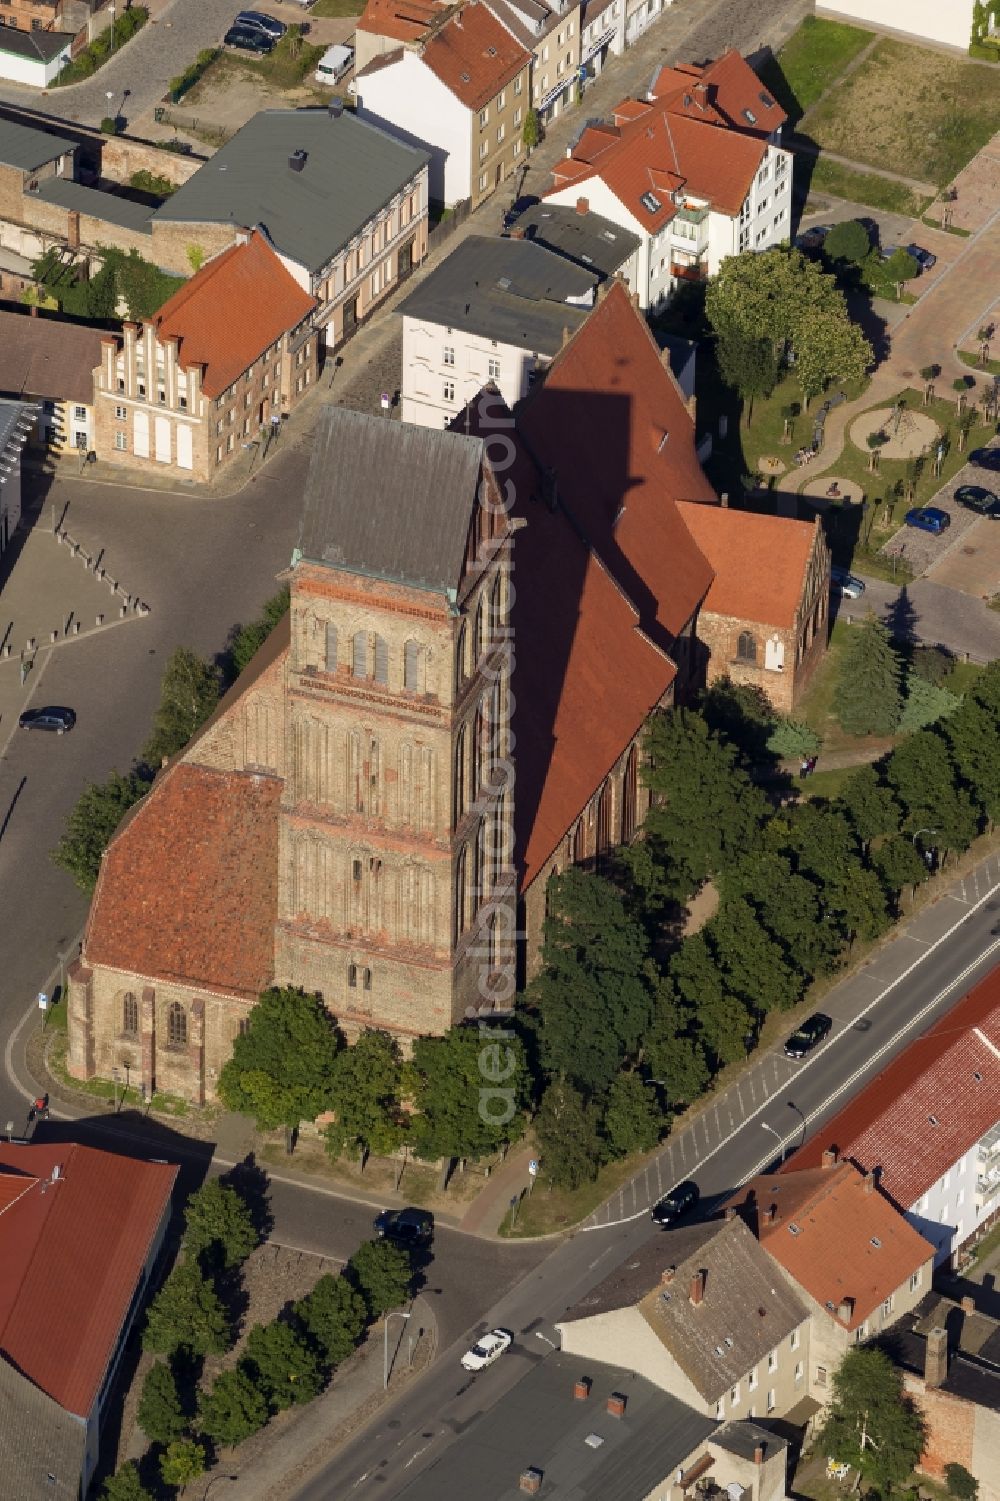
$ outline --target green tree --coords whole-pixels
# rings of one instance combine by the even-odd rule
[[[283,1125],[289,1133],[305,1121],[311,1121],[332,1106],[335,1069],[341,1039],[321,998],[291,987],[274,987],[264,992],[250,1015],[247,1032],[235,1038],[232,1057],[225,1063],[219,1077],[218,1094],[226,1106],[254,1119],[260,1130],[273,1130]]]
[[[978,1501],[979,1491],[978,1482],[962,1463],[953,1462],[946,1464],[944,1471],[945,1481],[949,1496],[954,1498],[958,1501]]]
[[[958,709],[943,722],[941,731],[948,745],[955,766],[976,804],[993,824],[1000,818],[1000,703],[995,705],[992,700],[994,671],[991,665],[967,694]]]
[[[846,733],[856,735],[892,735],[899,723],[902,706],[900,684],[901,672],[899,660],[884,624],[870,611],[864,623],[849,634],[841,665],[834,705],[840,725]]]
[[[722,972],[726,989],[755,1013],[789,1009],[800,999],[802,991],[801,978],[786,961],[782,949],[761,925],[756,913],[747,900],[737,897],[724,901],[706,931]]]
[[[711,1077],[711,1073],[702,1043],[695,1031],[691,1012],[682,1006],[672,981],[665,976],[657,990],[652,1023],[644,1044],[644,1061],[665,1095],[669,1104],[674,1107],[691,1103],[703,1093]]]
[[[594,1103],[586,1103],[581,1093],[564,1080],[556,1080],[545,1090],[534,1123],[534,1129],[540,1146],[544,1171],[556,1187],[573,1190],[596,1177],[602,1154],[599,1113]]]
[[[822,393],[831,382],[860,383],[874,359],[874,351],[858,325],[851,321],[844,307],[835,311],[819,311],[808,321],[808,333],[801,331],[796,343],[795,375],[803,394],[806,409],[811,399]]]
[[[233,674],[239,676],[288,611],[290,602],[290,590],[286,585],[276,594],[267,600],[258,619],[234,629],[230,651]]]
[[[924,1420],[904,1392],[902,1378],[886,1353],[870,1345],[849,1349],[832,1379],[833,1395],[821,1437],[821,1451],[853,1466],[867,1483],[887,1492],[908,1479],[920,1456],[925,1442]]]
[[[368,1317],[367,1305],[363,1296],[348,1277],[324,1274],[306,1297],[294,1305],[294,1314],[303,1328],[315,1342],[328,1366],[337,1366],[350,1355],[359,1341]]]
[[[165,1484],[181,1490],[204,1473],[206,1462],[206,1448],[193,1439],[179,1439],[170,1443],[160,1457],[160,1473]]]
[[[105,1480],[100,1501],[154,1501],[152,1494],[142,1483],[137,1465],[134,1461],[127,1461],[114,1475]]]
[[[196,1355],[221,1354],[230,1347],[233,1333],[223,1306],[212,1284],[205,1279],[196,1260],[186,1258],[175,1266],[149,1308],[141,1345],[146,1351],[169,1355],[180,1349]]]
[[[529,988],[527,1001],[539,1019],[538,1032],[542,1064],[550,1075],[562,1075],[586,1092],[601,1093],[607,1089],[626,1058],[634,1057],[651,1018],[654,975],[644,928],[627,914],[620,892],[607,881],[574,868],[550,880],[547,890],[548,912],[543,929],[542,972]]]
[[[967,792],[958,783],[955,767],[949,755],[946,741],[935,730],[921,730],[907,738],[889,757],[886,770],[888,780],[895,787],[907,814],[907,824],[910,830],[931,829],[936,836],[934,843],[946,850],[963,850],[971,843],[977,831],[977,815]]]
[[[834,806],[845,813],[863,849],[867,849],[873,840],[898,830],[901,822],[902,812],[890,789],[882,784],[873,767],[866,765],[853,772],[843,786]]]
[[[344,1274],[364,1300],[370,1318],[378,1318],[391,1309],[397,1308],[408,1299],[412,1281],[412,1269],[409,1258],[405,1251],[386,1240],[374,1240],[363,1243],[348,1261]]]
[[[507,1143],[518,1140],[523,1133],[531,1082],[521,1040],[511,1033],[480,1032],[477,1026],[458,1026],[441,1037],[421,1037],[414,1041],[412,1059],[404,1073],[418,1113],[411,1128],[415,1151],[424,1158],[479,1158]]]
[[[347,1148],[358,1151],[362,1168],[369,1153],[385,1156],[397,1149],[405,1136],[406,1118],[401,1105],[402,1060],[399,1045],[386,1031],[365,1029],[352,1047],[343,1050],[336,1058],[332,1083],[332,1106],[338,1118],[326,1130],[327,1151],[335,1160]]]
[[[635,1072],[620,1073],[610,1086],[603,1115],[602,1128],[612,1157],[621,1158],[635,1151],[649,1151],[656,1145],[662,1135],[663,1123],[654,1088]]]
[[[302,1335],[284,1322],[276,1321],[266,1325],[256,1325],[250,1331],[240,1364],[251,1383],[262,1391],[273,1409],[282,1410],[311,1401],[322,1388],[323,1378],[319,1357]]]
[[[174,1373],[169,1365],[158,1360],[150,1368],[144,1381],[137,1413],[139,1423],[146,1436],[154,1443],[166,1444],[181,1436],[188,1427],[188,1421],[180,1398]]]
[[[124,816],[147,791],[150,784],[134,773],[126,775],[113,771],[106,782],[92,784],[83,791],[67,820],[66,829],[53,852],[53,861],[69,873],[82,890],[90,893],[96,884],[102,857]]]
[[[199,1430],[220,1445],[235,1446],[259,1431],[268,1422],[269,1410],[267,1398],[254,1382],[242,1363],[237,1368],[220,1372],[210,1390],[202,1395],[199,1405],[198,1420]]]
[[[898,301],[903,285],[919,273],[918,263],[906,250],[900,247],[894,250],[886,262],[882,263],[877,273],[879,281],[894,289]]]
[[[718,340],[717,355],[719,372],[725,384],[737,392],[744,403],[747,425],[751,423],[754,398],[769,396],[779,379],[778,363],[773,344],[769,339],[751,336],[739,328],[734,328]]]
[[[881,842],[872,852],[872,864],[880,877],[887,892],[891,894],[898,912],[897,896],[907,887],[914,887],[926,879],[929,873],[925,863],[916,849],[911,838],[904,835],[895,834]]]
[[[766,749],[772,754],[782,758],[799,760],[817,753],[820,747],[820,738],[810,725],[790,719],[782,719],[775,725],[766,742]]]
[[[871,247],[868,232],[857,220],[847,220],[834,225],[823,242],[823,254],[826,260],[831,263],[843,262],[855,266],[861,266],[869,255]]]
[[[529,108],[525,116],[522,128],[522,141],[526,151],[530,154],[537,146],[540,138],[540,124],[538,114],[533,108]]]
[[[863,864],[858,846],[845,814],[836,808],[818,805],[810,801],[794,809],[786,824],[790,848],[795,852],[800,873],[814,879],[820,888],[821,913],[826,920],[837,924],[845,938],[872,939],[886,929],[888,917],[883,890],[875,874]]]
[[[763,929],[780,944],[786,964],[808,978],[827,972],[839,952],[840,938],[823,919],[817,884],[794,870],[786,855],[765,849],[745,857],[724,876],[721,885],[723,902],[741,895],[752,908]]]
[[[95,321],[109,321],[114,319],[118,301],[116,278],[114,267],[105,260],[88,282],[86,295],[88,316]]]
[[[746,1038],[755,1031],[755,1020],[746,1005],[726,989],[713,956],[707,945],[703,931],[686,938],[670,958],[668,973],[683,1006],[694,1018],[698,1032],[710,1056],[718,1066],[727,1064],[745,1056]]]
[[[743,761],[753,764],[766,759],[769,738],[779,719],[773,705],[759,686],[747,683],[736,683],[728,676],[718,679],[702,693],[697,710],[712,732],[737,747]]]
[[[177,647],[168,662],[161,683],[160,702],[154,717],[153,732],[143,752],[144,759],[152,766],[157,767],[163,758],[170,758],[184,747],[213,711],[218,702],[221,684],[218,670],[185,647]]]
[[[961,701],[945,688],[933,684],[914,672],[907,674],[905,685],[905,693],[899,727],[902,732],[908,733],[925,728],[955,713]]]
[[[210,1253],[206,1259],[210,1267],[232,1268],[240,1265],[261,1242],[261,1234],[255,1226],[248,1206],[236,1189],[212,1177],[189,1196],[184,1209],[185,1230],[184,1243],[191,1256],[202,1258],[205,1252]]]

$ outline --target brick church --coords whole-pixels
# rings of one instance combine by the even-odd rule
[[[317,425],[298,544],[287,572],[292,608],[213,715],[122,824],[105,853],[79,960],[69,976],[69,1068],[79,1078],[128,1067],[132,1081],[205,1103],[261,990],[276,982],[318,991],[347,1034],[378,1024],[405,1042],[510,1004],[517,980],[537,952],[548,876],[574,863],[592,865],[636,832],[646,808],[639,768],[642,729],[651,713],[723,673],[760,684],[781,709],[791,709],[826,646],[830,558],[819,526],[721,508],[696,456],[693,422],[671,373],[624,288],[614,284],[513,416],[490,388],[445,432],[327,407]]]

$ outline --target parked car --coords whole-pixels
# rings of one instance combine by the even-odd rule
[[[833,227],[829,225],[813,226],[799,234],[794,241],[796,248],[803,250],[816,250],[820,248]]]
[[[333,86],[350,71],[354,64],[355,55],[353,47],[337,44],[327,48],[317,65],[314,75],[317,85]]]
[[[955,499],[967,508],[992,519],[1000,519],[1000,497],[984,487],[972,485],[962,485],[955,491]]]
[[[693,1181],[688,1180],[678,1185],[655,1204],[651,1211],[651,1217],[655,1223],[665,1226],[680,1218],[695,1208],[700,1198],[700,1191]]]
[[[477,1372],[490,1365],[509,1349],[513,1341],[513,1335],[508,1331],[497,1328],[482,1336],[470,1350],[461,1358],[461,1365],[466,1371]]]
[[[839,567],[831,567],[831,589],[842,596],[851,599],[858,599],[865,591],[865,582],[847,570]]]
[[[904,248],[917,263],[920,273],[926,270],[930,270],[936,263],[937,257],[927,250],[914,243],[910,243]]]
[[[420,1247],[428,1245],[433,1237],[434,1223],[433,1213],[419,1208],[410,1207],[400,1210],[386,1210],[379,1214],[372,1224],[378,1236],[405,1246]]]
[[[929,506],[913,508],[905,514],[905,524],[911,527],[936,534],[942,533],[950,526],[951,518],[947,512],[937,507]]]
[[[259,30],[276,42],[284,36],[287,30],[286,24],[266,13],[249,10],[243,10],[237,16],[233,24],[235,28],[247,28]]]
[[[262,31],[251,27],[240,27],[234,26],[227,31],[223,39],[223,45],[263,55],[269,54],[273,49],[275,44],[272,38]]]
[[[984,468],[1000,472],[1000,446],[988,448],[981,448],[972,451],[969,456],[970,462]]]
[[[785,1056],[795,1060],[800,1060],[821,1042],[829,1033],[832,1027],[832,1018],[822,1013],[815,1013],[804,1021],[797,1031],[788,1038],[784,1046]]]
[[[72,729],[76,721],[76,713],[71,709],[59,706],[48,706],[23,712],[19,719],[19,727],[25,729],[42,730],[62,734]]]

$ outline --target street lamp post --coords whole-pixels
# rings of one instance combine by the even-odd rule
[[[924,834],[938,834],[940,831],[936,828],[921,828],[914,833],[912,837],[913,844],[916,845],[917,840]]]
[[[802,1143],[804,1146],[807,1130],[807,1120],[805,1114],[796,1103],[791,1100],[787,1101],[788,1108],[799,1116],[802,1126]]]
[[[784,1160],[784,1139],[777,1130],[766,1122],[761,1121],[760,1126],[774,1136],[778,1142],[781,1152],[780,1162]]]
[[[411,1312],[396,1311],[387,1314],[384,1326],[384,1377],[383,1388],[388,1389],[390,1370],[388,1336],[389,1325],[392,1317],[398,1317],[405,1321],[411,1319]]]

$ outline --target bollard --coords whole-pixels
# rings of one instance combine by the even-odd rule
[[[72,630],[74,636],[78,636],[80,634],[81,626],[80,621],[76,620],[73,624]]]
[[[59,634],[58,630],[52,630],[50,633],[50,642],[54,644],[58,641]]]
[[[103,626],[104,621],[104,617],[103,613],[99,613],[96,617],[95,623],[97,627]]]
[[[12,652],[12,648],[10,644],[6,644],[4,648],[4,655],[5,659],[9,659]]]
[[[99,567],[95,569],[96,576],[99,580],[103,581],[105,576],[105,571],[103,567]]]
[[[127,605],[121,605],[119,612],[119,618],[125,618],[127,614]]]

